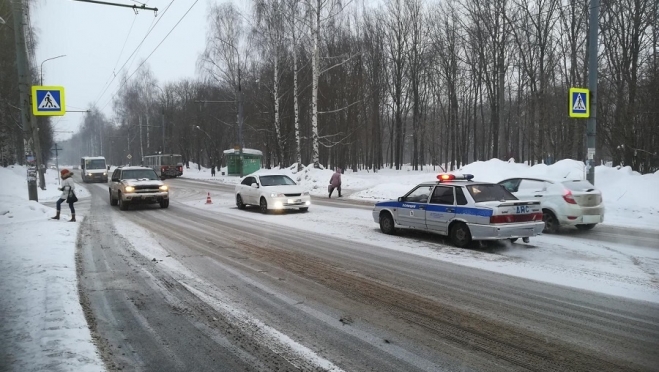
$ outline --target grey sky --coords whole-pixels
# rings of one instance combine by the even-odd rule
[[[32,11],[31,24],[37,28],[38,36],[35,64],[39,67],[45,59],[64,54],[67,56],[43,63],[44,85],[60,85],[65,87],[67,110],[83,110],[94,102],[109,118],[113,116],[111,99],[119,87],[121,70],[130,74],[138,67],[141,60],[147,57],[181,18],[194,2],[194,0],[145,0],[148,6],[159,8],[158,18],[150,11],[141,11],[136,16],[132,9],[65,0],[40,0]],[[206,31],[206,15],[210,5],[215,0],[199,0],[193,8],[147,62],[160,83],[195,76],[197,58],[204,48]],[[62,117],[53,118],[54,129],[58,131],[77,131],[84,114],[70,113]],[[120,69],[145,36],[148,30],[159,19],[158,23],[132,58],[125,64],[124,71]],[[69,133],[56,132],[56,140],[60,141],[70,137]],[[99,98],[106,85],[113,78],[113,70],[117,75],[103,96]],[[248,1],[233,0],[241,8],[246,8]],[[126,4],[134,4],[128,0],[106,0]],[[171,3],[171,7],[164,13],[165,8]]]

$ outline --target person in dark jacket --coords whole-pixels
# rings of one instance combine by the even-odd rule
[[[330,180],[330,184],[328,188],[329,193],[329,197],[330,199],[335,188],[338,192],[338,197],[342,197],[341,192],[341,169],[337,168],[335,172],[332,176]]]
[[[215,177],[216,173],[215,165],[212,165],[211,170],[211,176],[214,177]]]
[[[62,169],[60,172],[62,181],[61,186],[57,189],[63,192],[56,204],[56,216],[52,217],[52,219],[59,220],[60,218],[61,204],[68,199],[69,196],[75,192],[75,184],[72,179],[73,173],[66,169]],[[75,215],[74,202],[68,202],[71,213],[71,220],[68,222],[76,222]]]

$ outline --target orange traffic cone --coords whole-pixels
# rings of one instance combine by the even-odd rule
[[[204,204],[212,204],[211,197],[210,198],[210,194],[208,191],[207,196],[206,203]]]

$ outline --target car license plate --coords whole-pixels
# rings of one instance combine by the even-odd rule
[[[599,223],[601,220],[601,219],[600,215],[584,215],[582,221],[587,224],[595,223]]]

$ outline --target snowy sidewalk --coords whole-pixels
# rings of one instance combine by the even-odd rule
[[[0,313],[2,317],[0,324],[0,371],[104,371],[105,367],[96,351],[78,297],[75,256],[77,234],[80,223],[68,223],[69,209],[63,206],[63,219],[58,221],[48,219],[55,213],[53,209],[28,199],[24,167],[0,168],[0,258]],[[39,201],[55,201],[59,195],[54,171],[49,171],[46,191],[39,190]],[[78,196],[86,194],[83,190],[79,190]]]

